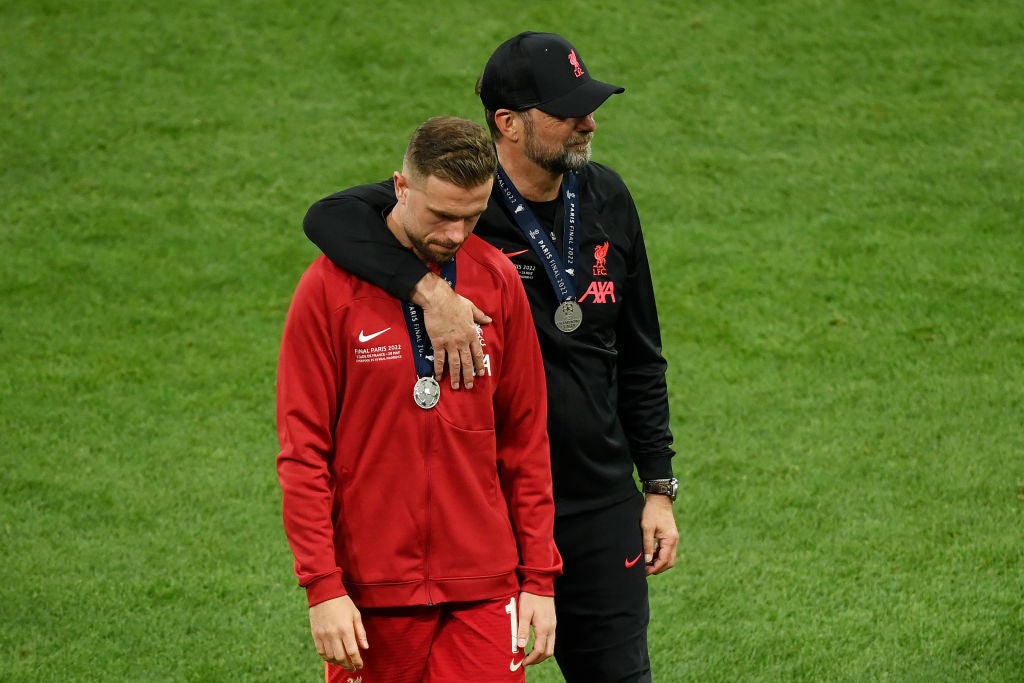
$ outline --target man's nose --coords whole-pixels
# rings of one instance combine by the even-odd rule
[[[580,117],[577,122],[576,130],[580,132],[590,133],[595,131],[597,126],[593,112],[584,117]]]
[[[461,245],[467,237],[471,228],[471,221],[468,219],[455,219],[447,223],[444,228],[443,233],[445,239],[454,244]]]

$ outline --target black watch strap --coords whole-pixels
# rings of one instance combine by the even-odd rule
[[[678,481],[675,477],[667,479],[644,480],[642,483],[644,494],[655,494],[668,496],[673,503],[677,497],[678,485]]]

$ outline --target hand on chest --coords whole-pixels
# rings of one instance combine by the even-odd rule
[[[501,370],[504,330],[500,323],[477,327],[479,341],[484,354],[484,374],[476,378],[473,390],[452,390],[448,373],[434,381],[426,378],[432,378],[435,352],[427,338],[421,309],[410,315],[406,303],[382,295],[362,297],[339,310],[334,326],[335,352],[339,361],[339,393],[343,407],[350,407],[355,403],[372,403],[379,415],[395,411],[417,414],[418,410],[427,410],[454,425],[469,429],[489,429],[493,427],[492,401]],[[474,295],[485,305],[498,306],[483,289],[470,287],[459,294]],[[500,311],[493,317],[501,321]]]

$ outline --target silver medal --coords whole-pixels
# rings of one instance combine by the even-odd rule
[[[430,409],[436,406],[440,397],[440,387],[437,381],[432,377],[426,376],[418,379],[414,387],[413,397],[417,405],[424,409]]]
[[[569,300],[561,303],[556,310],[554,317],[554,321],[557,328],[562,332],[566,333],[574,331],[580,327],[582,320],[582,312],[581,308],[576,301]]]

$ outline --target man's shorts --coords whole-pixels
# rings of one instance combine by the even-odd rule
[[[555,657],[567,683],[639,683],[651,680],[650,663],[647,644],[647,629],[650,611],[640,523],[645,498],[638,491],[637,496],[609,507],[555,518],[555,540],[563,559],[563,575],[555,581],[556,625]]]
[[[517,595],[498,600],[466,603],[452,603],[428,607],[369,609],[360,610],[370,649],[361,651],[364,667],[351,673],[340,666],[326,665],[326,683],[480,683],[523,683],[525,679],[523,660],[526,652],[513,646],[518,627],[515,620]]]

